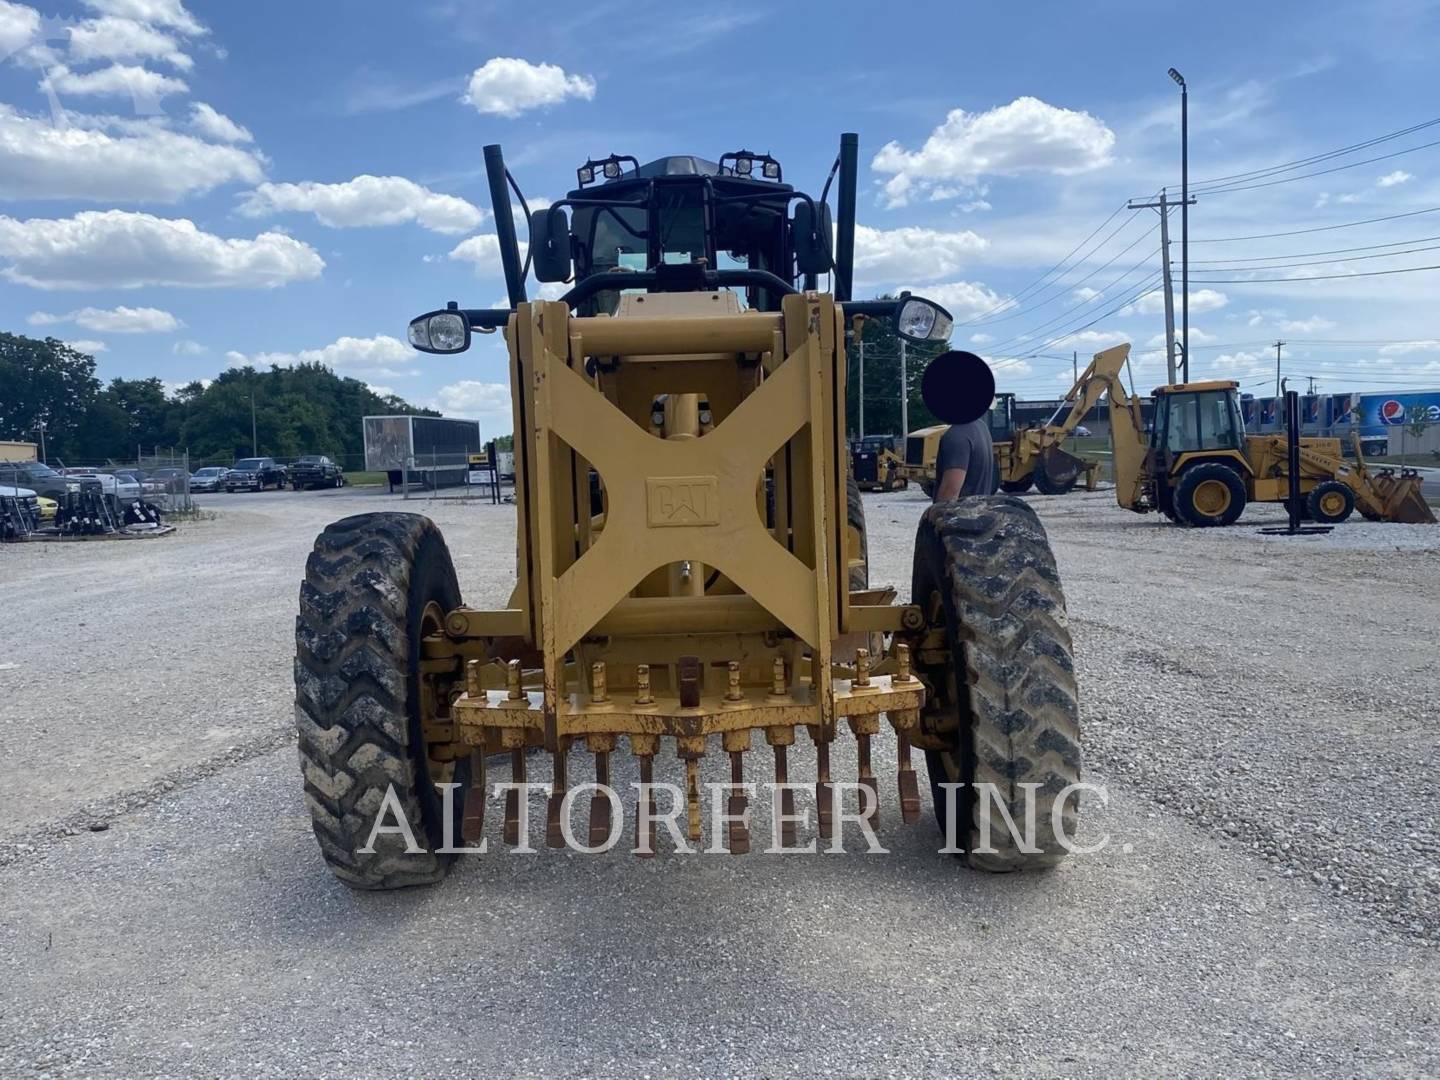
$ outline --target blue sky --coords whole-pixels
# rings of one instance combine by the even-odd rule
[[[498,140],[528,197],[558,197],[587,155],[691,153],[711,158],[742,146],[773,152],[797,186],[819,189],[844,129],[861,133],[858,295],[905,286],[946,301],[961,324],[954,340],[993,358],[1002,388],[1047,397],[1069,385],[1070,353],[1133,340],[1141,386],[1161,381],[1163,314],[1147,283],[1159,273],[1157,214],[1114,212],[1127,199],[1178,186],[1178,93],[1165,68],[1183,70],[1191,87],[1191,181],[1251,172],[1324,153],[1436,118],[1433,63],[1440,50],[1440,8],[1422,0],[1297,4],[1216,3],[1170,16],[1142,3],[830,5],[821,18],[767,5],[411,3],[188,3],[177,0],[102,0],[46,5],[0,1],[0,326],[89,344],[103,377],[157,375],[176,385],[234,364],[317,359],[401,396],[508,430],[503,354],[494,338],[455,358],[420,356],[401,345],[407,318],[451,299],[486,307],[503,296],[481,166],[481,145]],[[1320,377],[1323,390],[1440,386],[1440,272],[1263,283],[1253,278],[1331,275],[1439,264],[1440,232],[1440,201],[1440,147],[1404,152],[1440,138],[1440,124],[1340,157],[1256,179],[1269,186],[1202,194],[1191,212],[1192,375],[1234,377],[1258,393],[1273,385],[1274,340],[1283,338],[1286,374]],[[1318,229],[1255,241],[1224,238]],[[1057,273],[1044,276],[1105,222]],[[1278,261],[1312,265],[1255,271]]]

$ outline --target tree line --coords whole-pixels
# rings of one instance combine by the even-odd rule
[[[134,460],[137,448],[188,451],[192,463],[226,463],[253,453],[290,459],[304,454],[327,454],[339,460],[356,461],[363,452],[362,416],[389,414],[441,415],[433,410],[415,407],[397,396],[376,394],[362,380],[338,375],[320,363],[258,370],[252,366],[231,367],[208,382],[192,381],[170,394],[160,378],[99,380],[94,358],[52,338],[38,339],[0,332],[0,438],[38,442],[37,427],[43,422],[47,456],[52,464]]]

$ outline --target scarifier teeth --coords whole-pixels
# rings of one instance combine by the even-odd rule
[[[907,733],[903,730],[898,732],[898,742],[897,753],[899,762],[898,783],[902,821],[906,824],[914,824],[920,818],[920,802],[917,775],[911,760],[911,747]]]
[[[511,700],[518,700],[526,697],[526,695],[522,687],[522,672],[521,663],[517,658],[508,662],[506,670],[507,688],[507,698]]]
[[[862,688],[870,686],[871,657],[868,648],[861,647],[856,649],[855,668],[855,675],[852,681],[852,688]]]
[[[778,744],[773,747],[775,759],[775,783],[780,792],[780,811],[782,816],[780,842],[782,847],[793,847],[796,843],[796,829],[794,803],[794,791],[788,787],[788,758],[787,745]]]
[[[701,838],[701,816],[698,765],[698,758],[689,757],[685,759],[686,769],[687,831],[687,838],[693,843],[698,843]]]
[[[591,703],[596,704],[603,704],[609,701],[608,690],[608,681],[606,665],[604,661],[596,661],[591,665],[592,682]]]
[[[519,788],[513,787],[506,792],[503,838],[507,845],[518,846],[520,842],[519,829],[520,825],[519,809],[521,792]],[[512,750],[512,779],[515,784],[522,785],[526,782],[526,772],[525,751],[523,747]]]
[[[833,804],[834,790],[831,782],[830,769],[829,742],[816,742],[817,772],[816,794],[817,808],[818,833],[821,838],[831,838],[833,831]]]
[[[653,754],[639,755],[639,773],[643,796],[649,813],[642,812],[639,799],[637,799],[635,854],[640,857],[651,857],[655,856],[654,845],[654,830],[653,823],[656,816],[656,804],[653,789]]]
[[[739,663],[731,660],[727,665],[727,689],[724,700],[731,702],[744,701],[745,695],[741,688],[740,667]]]
[[[878,807],[879,803],[878,782],[873,770],[871,756],[871,735],[862,733],[857,736],[859,773],[858,779],[860,784],[870,790],[872,795],[865,815],[872,828],[878,823]]]
[[[634,700],[635,705],[648,705],[654,702],[651,686],[650,666],[646,664],[638,664],[636,670],[636,692]]]
[[[568,747],[562,744],[553,754],[553,777],[552,790],[547,803],[546,843],[548,847],[557,848],[565,846],[565,839],[561,821],[561,810],[568,786],[567,779],[567,756]]]
[[[480,840],[483,835],[484,815],[486,792],[486,781],[485,758],[483,750],[474,750],[471,756],[471,787],[466,791],[462,814],[461,837],[464,842],[472,844]]]
[[[479,704],[485,704],[485,698],[480,675],[480,661],[472,659],[466,663],[466,682],[467,696]]]
[[[772,664],[772,682],[770,693],[771,697],[783,697],[788,696],[788,689],[784,657],[776,656]]]
[[[729,852],[734,855],[744,854],[750,852],[750,836],[748,828],[743,818],[749,801],[743,791],[743,751],[731,751],[732,793],[728,798],[727,815],[732,819],[728,823]]]
[[[593,848],[603,845],[609,838],[612,824],[610,799],[602,790],[597,790],[591,796],[589,823],[589,846]],[[604,750],[595,751],[596,767],[596,782],[600,789],[604,789],[610,787],[609,751]]]

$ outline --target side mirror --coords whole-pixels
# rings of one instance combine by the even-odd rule
[[[832,220],[829,206],[823,203],[817,204],[802,201],[796,204],[792,221],[792,239],[797,269],[803,274],[824,274],[832,270],[834,265],[831,248]]]
[[[953,326],[953,319],[946,310],[931,300],[905,295],[897,306],[894,319],[895,333],[913,342],[944,341],[949,339]]]
[[[462,352],[469,348],[471,341],[471,332],[467,317],[458,310],[446,309],[425,314],[412,320],[408,328],[408,338],[411,345],[419,351],[438,354],[450,354]]]
[[[572,262],[569,227],[564,210],[558,207],[550,207],[532,212],[529,219],[529,249],[531,261],[537,280],[543,283],[556,283],[568,280],[572,271]]]

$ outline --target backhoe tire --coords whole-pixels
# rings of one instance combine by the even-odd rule
[[[421,634],[436,632],[435,620],[460,604],[460,593],[450,554],[438,529],[428,518],[408,513],[368,513],[333,522],[319,535],[306,565],[296,626],[295,702],[305,797],[321,852],[336,877],[351,888],[379,890],[439,882],[455,856],[436,853],[443,845],[443,803],[434,783],[454,782],[452,837],[458,837],[465,788],[469,782],[469,761],[465,758],[434,777],[423,739],[423,703],[432,696],[422,689],[419,667]],[[408,853],[406,838],[397,832],[375,835],[373,851],[365,852],[387,792],[392,788],[421,853]],[[397,826],[396,814],[387,811],[384,824]]]
[[[1017,495],[1029,491],[1034,483],[1034,475],[1033,473],[1026,476],[1022,479],[1011,481],[1001,481],[1000,486],[1000,490],[1006,493]]]
[[[1232,525],[1243,513],[1247,499],[1244,481],[1236,471],[1228,466],[1217,462],[1202,462],[1186,470],[1180,477],[1175,487],[1174,498],[1176,516],[1181,523],[1195,527],[1222,527]]]
[[[913,573],[913,602],[932,612],[938,596],[950,658],[944,667],[921,667],[932,692],[925,711],[938,710],[958,723],[953,750],[926,752],[936,818],[943,836],[950,836],[946,782],[965,785],[955,790],[955,839],[970,867],[995,873],[1045,868],[1062,861],[1068,852],[1061,839],[1074,837],[1078,813],[1075,791],[1068,792],[1061,810],[1061,831],[1057,834],[1052,814],[1058,797],[1080,779],[1082,762],[1076,680],[1063,593],[1048,538],[1036,514],[1025,502],[1010,496],[968,498],[928,509],[919,527]],[[1034,785],[1035,844],[1022,846],[1009,831],[995,803],[998,798],[1024,835],[1028,793],[1024,785]],[[982,851],[982,824],[989,826],[990,846]]]
[[[1078,477],[1073,476],[1063,481],[1054,481],[1045,471],[1043,467],[1037,467],[1034,471],[1033,476],[1035,487],[1042,494],[1055,496],[1068,494],[1076,485]]]
[[[1351,489],[1341,482],[1330,480],[1316,485],[1305,499],[1306,511],[1313,520],[1322,524],[1337,524],[1346,520],[1354,510],[1356,504],[1354,495]]]

